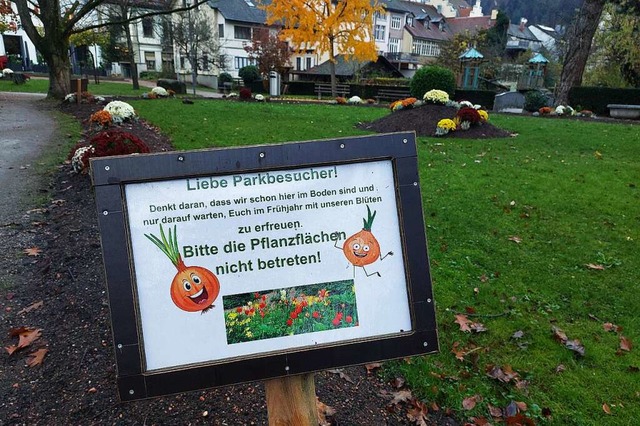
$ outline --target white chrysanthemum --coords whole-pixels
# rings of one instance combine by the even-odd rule
[[[565,107],[561,105],[560,104],[557,108],[556,106],[555,113],[558,115],[563,115],[565,112]]]
[[[161,87],[157,86],[159,87],[155,87],[150,91],[160,97],[168,97],[169,95],[169,94],[165,88]]]
[[[462,100],[464,101],[460,101],[459,103],[461,107],[467,107],[472,108],[474,107],[472,103],[470,101]]]
[[[352,97],[348,99],[348,103],[355,104],[360,104],[362,103],[362,99],[360,97],[356,96],[352,96]]]
[[[74,93],[70,93],[65,96],[64,101],[67,102],[72,103],[76,101],[76,94]]]
[[[136,116],[135,111],[132,106],[125,102],[119,101],[112,101],[106,105],[103,109],[109,112],[112,116],[112,120],[116,123],[120,123],[128,119],[132,119]]]
[[[265,99],[265,97],[261,94],[256,94],[255,96],[255,100],[258,101],[264,101]]]
[[[86,168],[86,164],[82,160],[83,155],[88,151],[94,152],[94,148],[91,146],[85,146],[79,148],[75,151],[71,161],[72,169],[73,167],[74,172],[79,173]]]
[[[2,74],[5,76],[7,76],[13,74],[14,72],[13,70],[9,68],[6,68],[2,70]]]

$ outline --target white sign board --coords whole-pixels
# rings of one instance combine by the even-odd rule
[[[385,160],[332,166],[307,167],[265,172],[232,174],[126,184],[124,190],[146,371],[150,371],[198,363],[217,362],[235,358],[408,332],[412,329],[392,161]]]

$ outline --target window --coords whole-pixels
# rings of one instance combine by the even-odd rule
[[[313,61],[311,57],[307,57],[306,60],[306,69],[309,69],[313,67]]]
[[[427,56],[436,57],[440,55],[440,49],[439,45],[434,42],[425,40],[414,40],[412,46],[412,54],[423,56]]]
[[[390,38],[389,41],[389,52],[394,53],[396,53],[400,51],[400,39],[396,38]]]
[[[382,25],[375,25],[375,39],[380,41],[384,41],[385,39],[386,26]]]
[[[409,26],[413,26],[413,17],[409,16],[407,16],[406,20],[406,24]]]
[[[240,69],[246,66],[251,65],[255,65],[255,61],[252,59],[245,57],[235,57],[235,69]]]
[[[145,51],[144,54],[147,70],[155,70],[156,68],[156,61],[155,54],[156,53],[152,52]]]
[[[250,40],[251,38],[251,27],[238,26],[234,26],[234,38],[237,39]]]
[[[153,20],[151,17],[147,17],[142,19],[142,22],[143,36],[149,38],[153,37]]]
[[[219,38],[224,38],[224,24],[219,24],[218,27],[218,34]]]
[[[298,57],[296,59],[296,70],[300,71],[301,69],[302,71],[302,58]]]
[[[397,16],[392,16],[391,21],[391,27],[392,29],[397,30],[401,29],[402,21],[401,17]]]

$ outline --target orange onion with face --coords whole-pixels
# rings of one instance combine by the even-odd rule
[[[208,269],[198,266],[186,266],[183,261],[178,248],[176,228],[174,225],[173,235],[170,228],[168,234],[168,239],[165,234],[161,225],[160,227],[160,239],[152,234],[145,234],[145,236],[157,246],[172,262],[178,271],[174,277],[171,284],[170,291],[171,298],[174,304],[179,308],[188,312],[205,312],[212,308],[214,302],[218,296],[220,291],[220,284],[218,278]]]
[[[366,220],[363,217],[363,229],[349,237],[343,245],[343,252],[348,261],[354,265],[362,267],[370,264],[374,262],[379,258],[381,253],[380,249],[380,245],[371,231],[372,224],[375,218],[376,212],[371,213],[369,206],[367,206],[368,216]]]

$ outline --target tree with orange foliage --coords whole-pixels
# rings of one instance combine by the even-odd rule
[[[377,52],[372,32],[374,13],[384,13],[383,7],[375,0],[272,0],[271,3],[261,6],[267,13],[267,25],[279,25],[283,27],[280,37],[293,45],[294,49],[301,51],[314,48],[319,55],[329,53],[330,61],[332,96],[337,96],[336,83],[335,58],[337,54],[344,54],[347,60],[377,60]]]

